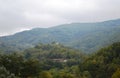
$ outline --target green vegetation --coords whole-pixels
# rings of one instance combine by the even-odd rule
[[[19,78],[17,77],[13,74],[8,71],[7,71],[5,67],[0,67],[0,78]]]
[[[13,52],[13,50],[18,51],[24,50],[28,48],[33,47],[39,43],[47,44],[53,42],[53,41],[58,42],[66,46],[81,50],[81,51],[86,52],[88,53],[97,51],[98,50],[103,47],[107,46],[115,42],[116,42],[120,41],[120,34],[119,36],[120,30],[120,19],[116,20],[114,20],[102,22],[94,23],[75,23],[62,25],[50,28],[38,28],[27,31],[25,31],[18,33],[14,35],[2,37],[0,39],[0,46],[1,50],[2,50],[8,53],[11,52]]]
[[[0,54],[0,78],[120,78],[120,42],[116,42],[118,43],[113,43],[113,44],[107,47],[105,47],[101,49],[95,53],[89,55],[83,54],[80,51],[69,48],[57,43],[47,44],[41,44],[37,45],[33,48],[31,48],[27,49],[22,52],[15,53],[9,54]]]
[[[120,34],[119,36],[120,30],[120,20],[118,19],[119,20],[114,20],[102,22],[94,23],[79,23],[67,24],[55,27],[49,28],[38,28],[27,31],[25,31],[18,33],[14,35],[2,37],[0,39],[0,78],[120,78]]]
[[[80,70],[84,72],[85,71],[89,72],[91,74],[92,78],[111,78],[114,72],[118,69],[119,69],[120,65],[120,51],[119,53],[120,49],[120,42],[116,43],[115,43],[108,47],[104,48],[100,50],[96,53],[87,59],[80,65],[79,64]]]
[[[38,59],[43,62],[49,63],[49,67],[47,67],[45,68],[54,67],[58,66],[56,67],[60,67],[62,68],[63,66],[60,62],[66,63],[66,65],[71,66],[75,64],[77,64],[85,57],[82,55],[85,55],[78,50],[76,50],[66,47],[65,47],[62,45],[57,43],[53,43],[51,44],[41,44],[37,45],[33,48],[27,49],[24,51],[25,58],[28,59]]]

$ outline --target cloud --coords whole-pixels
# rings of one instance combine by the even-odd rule
[[[2,35],[14,33],[23,29],[28,29],[36,27],[48,27],[57,25],[66,23],[79,22],[93,22],[106,20],[111,19],[120,18],[120,8],[119,10],[120,4],[120,0],[0,0],[0,35]]]

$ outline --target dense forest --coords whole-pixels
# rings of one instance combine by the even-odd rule
[[[23,51],[19,52],[4,53],[2,50],[0,53],[0,78],[120,78],[120,42],[113,43],[113,44],[106,47],[102,48],[94,53],[90,54],[85,54],[78,50],[73,49],[68,47],[66,47],[58,43],[52,42],[54,43],[48,44],[39,44],[32,48],[29,48]]]

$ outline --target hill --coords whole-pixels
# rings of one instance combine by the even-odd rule
[[[47,69],[48,68],[58,67],[57,68],[64,66],[62,64],[63,62],[65,67],[65,62],[67,66],[71,66],[79,64],[79,63],[84,57],[86,55],[77,50],[71,48],[65,47],[64,46],[60,44],[53,43],[51,44],[41,44],[37,45],[33,48],[25,49],[27,50],[23,51],[24,57],[27,59],[38,59],[40,61],[45,63],[49,65],[50,66],[45,66],[43,67]]]
[[[119,78],[120,76],[120,42],[115,42],[117,43],[114,43],[111,45],[107,47],[105,47],[99,50],[99,51],[92,55],[81,64],[79,65],[80,71],[84,73],[84,75],[85,75],[85,71],[87,75],[85,76],[92,76],[90,77],[92,78]],[[88,78],[89,78],[89,77],[85,77]]]
[[[90,56],[84,55],[82,55],[82,53],[76,50],[62,46],[63,45],[53,44],[40,44],[36,46],[33,48],[26,49],[23,53],[24,54],[20,53],[4,54],[0,54],[0,77],[3,78],[43,78],[120,78],[120,42],[116,42],[109,46],[103,48],[99,50],[95,53],[88,55]],[[82,58],[83,56],[84,58],[84,59]]]
[[[51,70],[51,71],[57,69],[56,74],[55,73],[56,72],[52,71],[54,72],[53,74],[56,75],[58,71],[63,70],[67,68],[71,68],[70,67],[78,65],[82,60],[84,57],[84,56],[80,51],[76,50],[66,47],[64,47],[64,46],[60,44],[53,43],[51,44],[41,44],[37,45],[33,48],[31,48],[27,49],[20,53],[21,52],[17,53],[18,52],[14,53],[6,54],[7,53],[0,54],[0,78],[8,78],[8,76],[10,76],[9,78],[30,78],[28,77],[33,78],[51,78],[49,77],[40,77],[42,76],[41,73],[45,71],[47,71],[47,72]],[[59,78],[57,77],[62,75],[61,74],[56,77],[53,78]],[[14,76],[18,76],[19,77],[14,77]],[[66,78],[70,78],[72,77],[68,77]],[[51,74],[50,71],[49,73]]]
[[[73,48],[82,50],[84,52],[93,52],[103,47],[113,43],[114,42],[120,41],[120,19],[116,19],[118,20],[113,20],[101,22],[93,23],[78,23],[66,24],[49,28],[37,28],[30,30],[17,33],[13,35],[1,37],[0,40],[0,46],[1,50],[8,52],[15,50],[23,50],[27,48],[33,47],[38,44],[41,43],[48,44],[46,43],[56,42],[60,43],[66,46],[71,47]]]

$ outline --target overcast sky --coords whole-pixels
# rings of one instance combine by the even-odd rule
[[[120,0],[0,0],[0,35],[5,35],[15,33],[16,31],[20,31],[37,27],[49,27],[61,24],[77,22],[91,22],[102,21],[107,20],[120,18]]]

